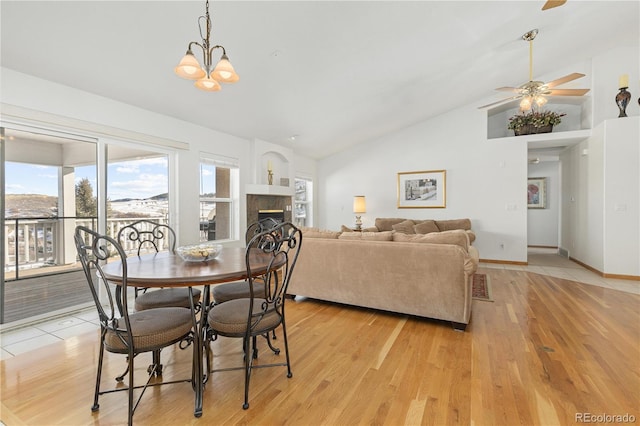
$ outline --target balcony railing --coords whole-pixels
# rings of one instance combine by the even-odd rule
[[[74,254],[71,262],[68,254],[65,259],[65,251],[71,247],[75,253],[75,246],[73,240],[73,230],[79,224],[95,230],[97,226],[97,217],[40,217],[20,218],[5,218],[4,265],[6,279],[20,279],[20,271],[54,266],[71,265],[75,264],[76,259]],[[107,220],[107,234],[115,238],[121,228],[139,219],[140,218],[113,218]],[[134,242],[125,242],[123,247],[126,253],[135,251]],[[159,223],[166,224],[166,217],[152,217],[147,219]],[[163,249],[168,245],[168,241],[161,241],[159,249]],[[71,232],[64,227],[71,227]]]

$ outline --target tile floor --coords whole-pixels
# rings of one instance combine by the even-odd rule
[[[10,329],[0,333],[0,360],[10,358],[21,354],[82,333],[99,330],[98,316],[93,307],[84,310],[22,326],[16,329]],[[519,265],[497,264],[481,262],[480,267],[518,270],[522,270],[565,279],[640,295],[640,282],[636,281],[604,278],[582,267],[576,263],[557,255],[553,249],[530,249],[529,254],[528,265]]]

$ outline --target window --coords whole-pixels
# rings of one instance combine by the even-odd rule
[[[294,211],[294,224],[297,226],[304,226],[309,227],[313,225],[313,206],[312,202],[313,196],[313,184],[310,179],[296,178],[295,181],[295,195],[294,202],[295,206]]]
[[[237,226],[239,219],[238,213],[239,181],[239,170],[234,163],[209,157],[202,157],[200,163],[200,241],[215,240],[224,240],[235,239],[238,233]]]

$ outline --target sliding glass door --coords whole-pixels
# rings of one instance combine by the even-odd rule
[[[76,225],[81,223],[94,228],[97,222],[96,199],[95,194],[82,194],[78,192],[80,180],[96,182],[96,142],[92,139],[51,132],[4,128],[3,149],[3,208],[2,263],[3,279],[1,283],[2,303],[0,310],[2,323],[13,322],[49,314],[75,306],[83,306],[91,301],[83,276],[76,261],[73,233]],[[79,209],[82,203],[92,203],[95,208],[91,211]]]
[[[121,227],[141,218],[145,218],[169,224],[169,171],[170,153],[115,140],[101,140],[51,131],[17,128],[0,128],[3,133],[0,166],[3,178],[2,211],[2,279],[0,283],[0,324],[19,323],[89,306],[92,300],[80,265],[77,261],[73,235],[76,225],[83,225],[115,237]]]

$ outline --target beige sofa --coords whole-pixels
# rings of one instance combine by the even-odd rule
[[[455,328],[463,330],[470,321],[472,294],[472,278],[478,264],[478,252],[469,242],[468,230],[435,231],[427,234],[411,234],[393,230],[388,231],[334,232],[306,230],[303,235],[303,245],[287,292],[293,296],[303,296],[328,301],[448,321],[452,322]]]

